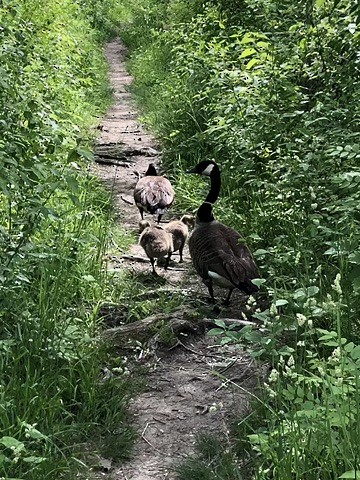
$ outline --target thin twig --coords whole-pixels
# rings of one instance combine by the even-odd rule
[[[131,201],[127,199],[122,195],[120,195],[120,198],[126,203],[130,205],[134,205],[134,202]]]
[[[221,355],[214,355],[208,354],[194,350],[189,347],[185,345],[178,339],[176,344],[171,347],[168,349],[169,351],[177,347],[177,346],[181,346],[186,350],[196,355],[200,356],[214,358],[219,357],[223,358],[222,357]]]
[[[150,446],[156,451],[161,454],[163,454],[163,452],[159,450],[159,449],[152,445],[150,441],[146,439],[146,437],[144,435],[146,431],[149,424],[149,422],[148,422],[145,427],[141,435],[141,438]]]

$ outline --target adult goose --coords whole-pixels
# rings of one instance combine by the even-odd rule
[[[232,292],[236,288],[248,294],[256,292],[259,288],[250,281],[259,277],[259,271],[250,251],[241,235],[233,229],[215,220],[212,212],[214,204],[218,198],[221,186],[221,177],[219,168],[215,161],[203,161],[187,172],[210,176],[211,185],[208,195],[197,211],[196,224],[193,232],[189,240],[189,249],[194,267],[208,289],[212,302],[215,303],[213,285],[228,289],[228,294],[223,304],[229,304]]]
[[[169,180],[162,176],[158,176],[154,164],[149,164],[149,166],[144,177],[139,180],[136,185],[134,191],[134,200],[139,210],[142,220],[144,211],[151,214],[156,214],[158,223],[160,223],[160,221],[165,212],[172,206],[174,199],[174,191]]]

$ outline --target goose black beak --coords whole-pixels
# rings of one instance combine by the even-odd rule
[[[195,167],[191,168],[191,169],[186,171],[187,174],[196,173],[198,173],[196,171],[196,167]]]

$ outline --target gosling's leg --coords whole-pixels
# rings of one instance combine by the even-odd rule
[[[172,253],[173,252],[169,252],[168,256],[167,256],[165,265],[164,269],[167,270],[167,268],[168,268]]]

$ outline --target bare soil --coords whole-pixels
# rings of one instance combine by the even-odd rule
[[[152,361],[146,376],[147,388],[131,403],[131,413],[138,435],[131,460],[119,465],[107,463],[108,471],[98,472],[96,478],[106,478],[110,480],[145,480],[160,479],[177,480],[176,465],[193,453],[197,435],[211,432],[227,441],[230,422],[248,412],[251,393],[255,391],[262,371],[238,346],[221,346],[218,339],[204,335],[183,335],[177,347],[158,350]],[[114,102],[99,127],[101,131],[95,150],[99,163],[95,164],[94,171],[112,192],[119,222],[129,231],[137,233],[140,216],[137,208],[133,203],[132,193],[138,178],[144,174],[150,161],[161,168],[161,154],[155,138],[141,125],[128,88],[132,80],[125,67],[126,50],[120,40],[114,40],[106,46],[106,55],[109,65],[111,82],[114,90]],[[172,290],[184,291],[184,306],[188,307],[208,296],[206,289],[192,270],[188,250],[184,250],[184,264],[178,264],[178,257],[174,256],[170,269],[165,271],[158,266],[158,272],[165,282],[170,297]],[[113,266],[130,269],[136,273],[152,276],[149,262],[117,258]],[[238,292],[233,294],[232,305],[220,313],[220,317],[242,318],[245,298]],[[133,244],[130,255],[147,258],[139,245]],[[170,212],[165,220],[170,219]]]

